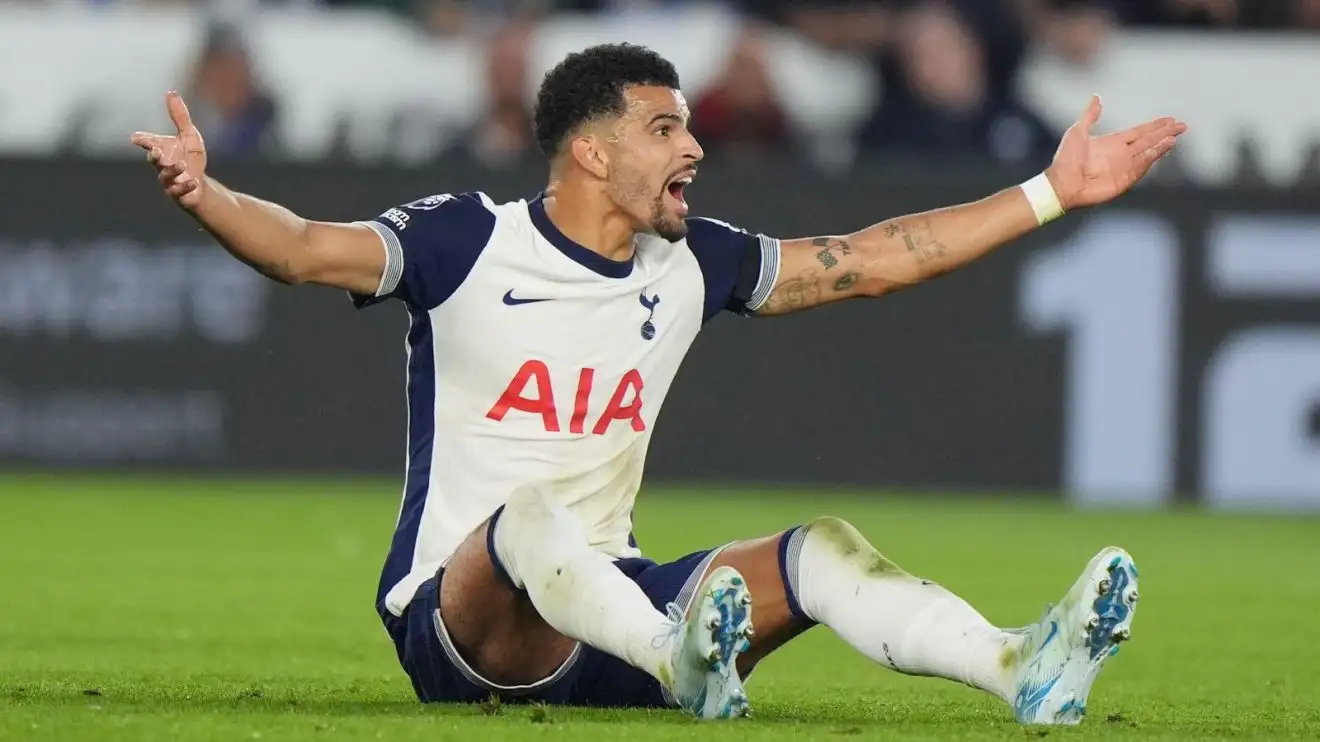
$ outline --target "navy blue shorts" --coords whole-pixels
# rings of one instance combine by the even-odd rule
[[[462,659],[439,618],[438,606],[440,585],[445,573],[442,568],[436,576],[422,584],[401,617],[382,610],[382,619],[420,702],[481,702],[498,695],[505,702],[542,702],[550,704],[601,707],[671,707],[660,684],[651,676],[606,653],[581,643],[553,675],[528,686],[499,686],[481,677]],[[642,558],[616,560],[615,566],[642,589],[657,610],[664,612],[671,601],[685,610],[719,549],[695,552],[668,564],[661,564]]]

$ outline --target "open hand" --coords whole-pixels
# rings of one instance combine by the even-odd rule
[[[136,131],[130,141],[148,152],[148,161],[156,168],[160,182],[165,187],[166,193],[187,209],[195,208],[202,200],[207,157],[203,138],[191,119],[187,106],[177,92],[171,91],[166,98],[167,109],[177,132],[173,135],[162,135]]]
[[[1158,118],[1122,131],[1097,137],[1091,135],[1092,126],[1099,120],[1102,108],[1099,96],[1093,96],[1084,114],[1064,135],[1051,166],[1045,171],[1065,210],[1095,205],[1110,201],[1126,192],[1145,175],[1155,163],[1173,150],[1178,137],[1187,131],[1187,125],[1169,117]]]

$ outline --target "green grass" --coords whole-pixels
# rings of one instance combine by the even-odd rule
[[[1320,739],[1320,519],[1212,515],[1200,513],[1078,513],[1039,503],[869,496],[644,492],[638,510],[638,536],[650,555],[661,560],[732,539],[767,533],[824,512],[848,518],[908,571],[936,578],[1002,625],[1028,623],[1067,587],[1094,550],[1113,541],[1131,550],[1142,568],[1142,603],[1131,643],[1108,666],[1093,692],[1088,719],[1078,729],[1024,730],[998,701],[946,681],[901,676],[870,665],[823,629],[816,629],[764,664],[749,683],[754,719],[703,726],[671,712],[620,712],[538,708],[423,707],[415,702],[371,606],[376,577],[398,504],[392,483],[216,482],[12,477],[0,481],[0,739],[49,740],[300,740],[445,739],[463,740],[622,739],[835,740],[852,738],[974,739]]]

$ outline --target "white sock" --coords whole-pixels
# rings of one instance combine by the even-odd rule
[[[795,532],[789,539],[786,573],[804,615],[836,631],[848,644],[875,661],[905,674],[942,677],[982,689],[1010,702],[1014,694],[1012,665],[1023,640],[1021,635],[997,629],[967,603],[939,585],[909,575],[877,552],[852,525],[835,518],[821,518]]]
[[[675,623],[654,608],[641,588],[617,569],[609,557],[591,548],[584,528],[578,518],[551,497],[525,490],[510,498],[496,524],[493,542],[497,555],[515,584],[527,590],[533,605],[550,626],[566,636],[617,657],[657,678],[667,687],[672,680],[669,635]]]

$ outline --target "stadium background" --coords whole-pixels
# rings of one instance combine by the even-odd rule
[[[163,92],[182,89],[211,148],[211,171],[230,184],[322,219],[362,219],[427,194],[480,189],[501,200],[535,193],[546,173],[527,136],[527,103],[541,73],[568,51],[599,40],[644,42],[673,58],[682,74],[708,160],[691,194],[695,212],[780,236],[851,230],[900,213],[977,197],[1035,174],[1093,91],[1105,96],[1104,129],[1170,113],[1191,123],[1175,155],[1119,204],[1063,219],[967,269],[907,293],[773,320],[717,319],[697,341],[662,413],[635,522],[642,548],[659,560],[829,514],[847,518],[904,568],[947,585],[1001,627],[1035,622],[1094,550],[1115,542],[1142,564],[1142,607],[1131,644],[1099,680],[1086,724],[1068,739],[1320,739],[1320,646],[1314,640],[1320,554],[1320,97],[1314,94],[1320,3],[1313,0],[898,0],[747,3],[456,0],[0,1],[0,739],[286,739],[683,740],[696,734],[678,715],[505,708],[419,708],[370,606],[402,488],[404,310],[389,305],[358,313],[338,291],[273,285],[232,260],[165,199],[129,133],[167,130]],[[999,701],[954,684],[878,671],[827,632],[812,631],[756,670],[751,724],[702,729],[702,739],[1024,739]]]
[[[230,260],[159,194],[126,133],[168,127],[160,97],[173,86],[190,98],[221,179],[320,219],[362,219],[427,193],[481,189],[502,200],[535,193],[545,176],[527,127],[528,105],[541,73],[569,50],[604,39],[651,44],[678,64],[709,159],[693,197],[696,211],[782,237],[853,229],[904,212],[975,198],[1037,172],[1092,91],[1103,93],[1109,127],[1167,113],[1187,119],[1194,131],[1142,189],[1114,206],[1064,220],[960,273],[903,295],[769,322],[721,318],[700,338],[661,420],[649,469],[653,482],[848,485],[969,491],[1062,493],[1087,504],[1198,501],[1224,507],[1320,507],[1320,101],[1301,92],[1302,70],[1320,69],[1320,2],[985,1],[836,3],[540,2],[405,0],[389,3],[0,3],[0,358],[0,461],[5,468],[398,475],[404,424],[402,309],[355,312],[342,297],[317,289],[282,290]]]

